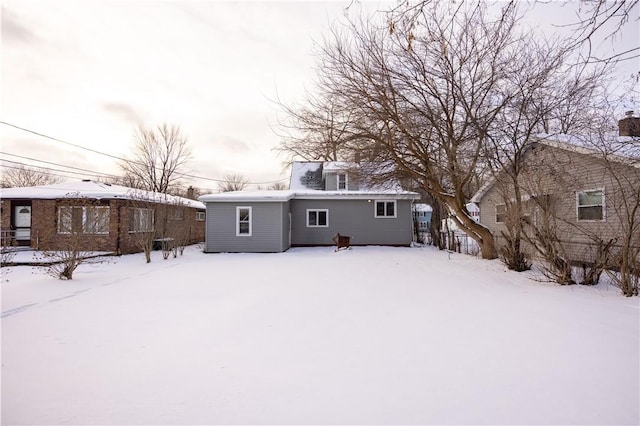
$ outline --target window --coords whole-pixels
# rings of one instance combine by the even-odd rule
[[[184,209],[179,207],[170,207],[168,213],[168,219],[171,220],[183,220],[184,218]]]
[[[337,189],[340,190],[346,190],[347,188],[347,175],[344,173],[339,173],[341,174],[337,174]]]
[[[236,236],[251,236],[252,232],[252,207],[236,207]]]
[[[328,227],[328,209],[307,209],[307,227]]]
[[[396,218],[396,200],[393,201],[375,201],[375,218]]]
[[[505,222],[506,212],[506,205],[502,204],[498,204],[497,206],[496,204],[496,213],[495,217],[496,223],[503,223]]]
[[[196,214],[196,221],[204,221],[205,219],[205,212],[201,211],[197,211]]]
[[[108,234],[109,230],[109,224],[110,208],[106,206],[60,206],[58,209],[58,215],[57,232],[63,234],[69,234],[76,232],[87,234]]]
[[[72,224],[73,212],[73,207],[62,206],[58,208],[58,233],[65,234],[70,234],[73,228]]]
[[[150,232],[154,230],[154,210],[146,208],[130,208],[130,221],[129,232]]]
[[[98,234],[108,234],[109,230],[109,214],[110,210],[109,207],[103,206],[97,207],[82,207],[83,212],[82,219],[83,217],[82,227],[83,233]]]
[[[589,191],[577,192],[577,220],[594,221],[600,221],[604,220],[604,190],[593,190]]]

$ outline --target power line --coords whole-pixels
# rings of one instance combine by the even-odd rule
[[[112,178],[117,178],[118,176],[110,174],[98,172],[86,169],[78,168],[79,167],[68,166],[61,164],[33,158],[4,152],[0,152],[0,155],[6,155],[19,158],[43,163],[75,170],[77,170],[90,173],[93,176],[102,176]],[[46,167],[33,165],[33,166],[47,169]],[[20,163],[26,166],[30,166],[28,164]],[[14,162],[9,160],[2,160],[5,161]],[[57,170],[60,171],[66,171],[64,170]]]
[[[72,178],[76,178],[78,176],[71,176],[67,174],[62,174],[49,172],[42,170],[38,170],[38,172],[48,176],[55,176],[68,179]],[[12,166],[10,165],[2,164],[0,167],[1,168],[20,170],[21,170],[25,169],[22,167]],[[28,166],[23,163],[14,162],[14,163],[23,165],[24,166]],[[37,168],[40,169],[44,167],[38,166],[32,166]],[[9,160],[0,160],[1,161],[11,161]],[[67,172],[63,171],[61,172],[65,173]],[[50,170],[55,170],[53,169],[47,169]],[[69,172],[67,173],[71,173],[73,172]]]
[[[1,124],[48,139],[57,142],[104,156],[121,161],[146,167],[147,165],[139,162],[110,154],[89,148],[79,145],[57,138],[35,131],[4,121],[0,121]],[[227,180],[187,174],[181,174],[181,176],[220,183],[225,183]],[[263,185],[281,182],[288,180],[288,178],[283,178],[281,179],[264,182],[249,182],[249,184],[256,185]],[[37,162],[42,160],[33,160]],[[61,167],[67,167],[66,165]]]

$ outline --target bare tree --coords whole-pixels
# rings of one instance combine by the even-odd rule
[[[181,176],[186,172],[187,165],[192,156],[192,152],[188,145],[188,140],[181,132],[179,126],[163,123],[154,129],[145,127],[141,125],[137,128],[134,134],[134,143],[132,155],[119,164],[124,173],[123,183],[130,187],[163,193],[169,193],[179,185]]]
[[[56,176],[50,174],[43,171],[21,165],[13,167],[3,166],[2,168],[1,187],[7,188],[12,187],[23,187],[45,185],[60,183],[61,179]]]
[[[109,232],[109,208],[98,201],[76,197],[72,197],[58,202],[56,210],[56,228],[47,233],[40,236],[42,250],[37,253],[36,260],[41,262],[41,267],[47,274],[62,280],[71,280],[76,269],[82,264],[88,264],[105,263],[105,258],[95,251],[86,249],[101,235]]]
[[[279,181],[280,182],[275,182],[269,185],[267,189],[270,190],[284,190],[288,189],[288,185],[286,183]]]
[[[224,176],[222,181],[218,183],[218,188],[220,192],[242,191],[248,186],[249,180],[240,174],[228,174]]]
[[[424,2],[412,10],[409,20],[405,10],[398,9],[390,17],[387,26],[363,20],[350,22],[346,31],[334,31],[332,39],[325,43],[319,68],[318,91],[341,111],[349,111],[349,120],[339,120],[342,127],[346,122],[349,135],[341,138],[340,155],[347,160],[366,160],[376,170],[364,174],[387,180],[391,178],[411,179],[419,183],[422,189],[438,199],[453,215],[457,225],[479,243],[484,258],[495,258],[497,254],[493,236],[487,228],[473,220],[465,206],[473,194],[476,178],[484,169],[484,149],[501,111],[518,95],[512,83],[513,76],[523,72],[530,63],[530,37],[524,37],[518,26],[520,15],[514,3],[508,3],[494,15],[490,15],[485,5],[456,4]],[[327,116],[326,103],[320,103],[319,117]],[[537,79],[544,82],[544,75],[535,75]]]

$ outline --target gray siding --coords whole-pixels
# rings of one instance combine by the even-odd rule
[[[240,202],[236,203],[230,202],[208,202],[207,206],[206,223],[206,237],[205,252],[280,252],[288,249],[288,216],[289,202]],[[252,231],[251,236],[236,236],[236,210],[237,206],[248,206],[252,208]]]
[[[526,167],[523,171],[520,184],[525,195],[549,194],[553,201],[556,229],[567,257],[573,261],[590,262],[594,254],[592,235],[596,235],[604,240],[617,239],[622,235],[628,211],[623,207],[625,200],[633,204],[633,188],[640,187],[640,169],[621,165],[615,165],[616,173],[622,179],[618,181],[612,177],[604,162],[592,156],[543,145],[539,145],[526,156]],[[500,235],[505,229],[504,223],[496,223],[496,204],[504,204],[505,195],[512,198],[513,192],[509,185],[501,185],[499,180],[482,198],[480,204],[480,222],[489,228],[495,236],[498,245],[504,244],[504,240]],[[576,192],[596,189],[603,189],[605,198],[604,207],[605,221],[577,221]],[[533,248],[527,247],[528,252],[535,256]],[[535,224],[535,210],[531,217]]]
[[[411,200],[397,200],[397,218],[375,218],[374,208],[375,204],[373,198],[370,203],[367,199],[359,200],[313,200],[295,199],[291,201],[292,223],[292,245],[333,245],[332,236],[338,232],[343,235],[352,236],[352,245],[410,245],[412,240],[411,207]],[[306,221],[307,209],[328,209],[328,227],[306,227]]]
[[[330,191],[334,191],[338,190],[337,185],[337,177],[338,173],[334,172],[328,172],[325,177],[325,190]],[[357,176],[352,172],[345,172],[347,175],[347,190],[354,191],[359,190],[359,184]]]

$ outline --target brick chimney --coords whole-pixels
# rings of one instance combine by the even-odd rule
[[[627,111],[625,114],[625,118],[619,120],[619,136],[627,136],[640,137],[640,117],[634,116],[634,111]]]
[[[195,199],[194,194],[195,196],[195,191],[193,187],[191,186],[189,186],[187,190],[187,194],[186,198],[193,199]]]

